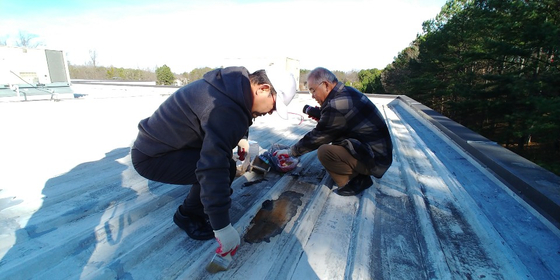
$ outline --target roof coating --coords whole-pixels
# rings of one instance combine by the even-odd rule
[[[173,214],[188,192],[190,186],[169,185],[146,180],[138,175],[130,165],[129,148],[136,135],[138,121],[150,115],[166,97],[144,90],[142,94],[134,94],[122,88],[76,85],[73,92],[89,92],[88,98],[53,102],[44,101],[0,103],[0,129],[5,136],[1,140],[0,239],[0,278],[9,279],[382,279],[560,279],[560,234],[552,214],[509,184],[510,180],[486,164],[503,152],[493,144],[406,97],[388,96],[369,96],[386,118],[394,143],[394,163],[382,179],[374,179],[374,185],[357,197],[340,197],[331,191],[336,187],[317,159],[315,151],[302,156],[296,169],[288,174],[247,172],[233,183],[231,218],[236,229],[245,236],[229,271],[211,274],[204,269],[218,244],[214,241],[194,241],[172,223]],[[257,118],[250,131],[250,140],[257,141],[262,152],[276,143],[292,144],[314,127],[315,122],[299,114],[304,104],[315,104],[308,94],[300,93],[290,106],[290,117],[287,122],[274,115]],[[532,179],[550,187],[551,192],[538,191],[551,201],[555,201],[559,179],[531,165],[532,175],[520,174],[521,181],[533,186]],[[486,160],[471,152],[471,148],[484,154]],[[515,170],[500,162],[501,166],[515,175]],[[514,162],[525,162],[508,153]],[[497,149],[497,156],[487,151]],[[470,138],[461,138],[466,132]]]

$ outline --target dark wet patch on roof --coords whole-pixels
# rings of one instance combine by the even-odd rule
[[[250,228],[244,238],[245,242],[250,243],[259,243],[263,241],[270,242],[270,238],[280,234],[285,226],[297,212],[298,207],[302,205],[301,199],[304,194],[292,191],[286,191],[276,200],[267,200],[263,202],[261,210],[256,215],[251,222]]]

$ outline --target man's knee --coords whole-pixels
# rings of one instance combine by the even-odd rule
[[[325,145],[321,145],[317,150],[317,156],[320,162],[323,163],[328,161],[332,161],[332,153],[329,148],[330,145],[328,144],[323,144]]]

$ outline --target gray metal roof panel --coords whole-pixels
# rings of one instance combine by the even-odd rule
[[[0,276],[18,279],[36,278],[227,279],[440,279],[461,278],[518,279],[560,279],[560,231],[534,207],[509,188],[504,180],[469,149],[477,149],[481,142],[470,142],[465,147],[448,126],[437,125],[437,115],[425,116],[400,97],[370,97],[385,115],[394,139],[394,163],[383,179],[374,179],[374,185],[358,197],[341,197],[332,193],[333,183],[312,152],[302,157],[297,169],[285,175],[272,172],[264,176],[250,172],[234,181],[231,216],[235,227],[244,234],[244,241],[229,270],[215,275],[208,274],[204,269],[217,245],[213,240],[204,242],[192,240],[172,223],[171,217],[190,187],[163,184],[142,179],[130,165],[129,147],[135,136],[137,121],[150,115],[164,98],[159,91],[138,93],[106,88],[111,94],[104,93],[100,86],[93,86],[86,99],[56,102],[0,103],[0,118],[18,116],[17,121],[0,123],[0,129],[6,133],[0,148],[3,155],[0,197]],[[277,142],[291,144],[315,126],[312,120],[293,114],[288,122],[269,116],[256,119],[249,136],[265,149]],[[254,225],[264,223],[256,217],[268,216],[283,217],[284,223],[272,225],[269,231],[251,231]],[[309,94],[299,94],[291,105],[291,112],[300,112],[304,104],[314,104]],[[481,151],[490,160],[489,152]]]

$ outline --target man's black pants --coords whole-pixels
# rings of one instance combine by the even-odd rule
[[[196,165],[200,157],[200,149],[187,149],[177,150],[158,157],[151,157],[144,154],[138,150],[133,148],[131,151],[131,155],[133,166],[140,175],[147,179],[154,181],[170,184],[185,185],[192,184],[191,190],[185,199],[182,206],[184,211],[193,212],[199,214],[203,214],[203,206],[200,200],[200,185],[196,177]],[[234,160],[230,158],[230,186],[235,178],[236,172],[236,164]]]

